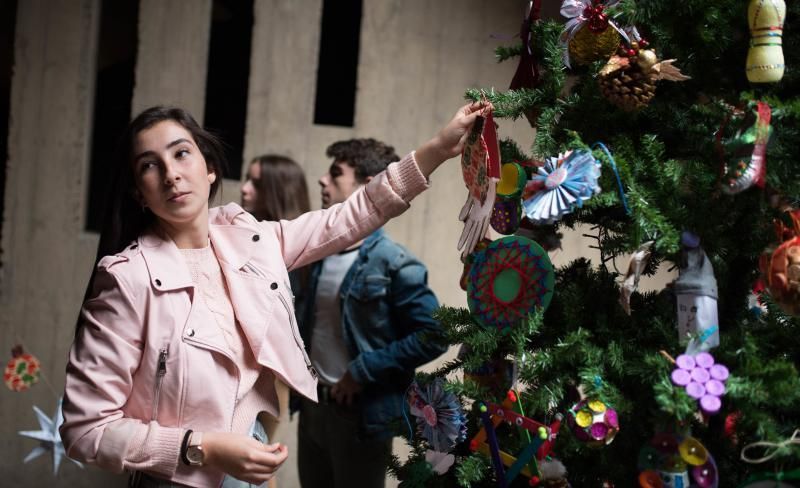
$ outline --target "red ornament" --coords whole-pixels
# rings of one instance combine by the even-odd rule
[[[534,487],[539,485],[541,481],[539,477],[537,476],[532,476],[529,481],[529,485]]]
[[[631,48],[629,48],[626,52],[626,53],[629,57],[633,57],[637,55],[637,51],[635,49]]]
[[[761,256],[759,266],[768,290],[777,304],[789,315],[800,315],[800,210],[793,210],[789,214],[793,223],[792,227],[788,227],[781,222],[776,222],[775,228],[778,238],[785,240],[775,248],[769,248]]]
[[[516,402],[517,401],[517,397],[514,391],[513,390],[509,390],[507,394],[507,398],[512,402]]]
[[[474,439],[470,441],[469,447],[470,451],[474,452],[477,451],[478,447],[478,441]]]
[[[737,431],[738,423],[741,419],[742,415],[740,411],[736,411],[731,413],[726,416],[725,421],[724,431],[725,435],[734,445],[738,444],[738,438]]]

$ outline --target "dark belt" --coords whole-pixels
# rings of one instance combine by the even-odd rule
[[[186,487],[187,485],[181,484],[155,477],[139,471],[131,473],[128,484],[129,488],[165,488],[169,487],[174,488]]]
[[[317,389],[318,403],[323,404],[335,404],[336,402],[331,393],[332,386],[318,382]]]

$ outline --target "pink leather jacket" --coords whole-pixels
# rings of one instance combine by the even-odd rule
[[[194,287],[188,270],[175,244],[147,233],[120,253],[100,260],[92,297],[82,305],[82,325],[69,354],[63,407],[64,421],[60,432],[69,457],[114,471],[140,470],[190,486],[220,486],[225,474],[209,467],[188,467],[178,461],[178,447],[186,428],[201,431],[230,431],[238,384],[238,368],[226,357],[225,339],[215,324],[200,320],[192,306]],[[408,202],[428,186],[411,153],[390,166],[342,204],[303,215],[292,221],[259,222],[234,203],[209,210],[209,236],[227,283],[235,314],[259,363],[299,393],[316,401],[316,378],[297,329],[287,271],[305,265],[350,246],[408,208]],[[134,438],[143,447],[132,454],[127,450]]]

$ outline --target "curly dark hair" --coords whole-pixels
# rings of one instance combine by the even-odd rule
[[[368,177],[374,176],[381,172],[391,163],[399,160],[394,148],[383,142],[370,138],[364,139],[354,139],[339,141],[329,146],[326,151],[327,156],[332,157],[336,161],[345,162],[354,168],[356,180],[360,183],[364,183]]]

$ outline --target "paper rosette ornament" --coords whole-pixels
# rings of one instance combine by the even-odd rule
[[[560,11],[561,15],[569,19],[559,40],[563,50],[564,63],[567,67],[571,67],[571,61],[584,65],[602,59],[606,59],[616,51],[621,39],[627,39],[627,34],[616,25],[606,14],[606,9],[615,6],[620,1],[612,0],[605,3],[598,0],[564,0]]]
[[[748,19],[751,35],[750,47],[747,55],[746,66],[747,77],[750,82],[757,83],[772,83],[780,81],[785,71],[784,57],[782,49],[782,32],[786,11],[786,6],[784,0],[751,0],[748,9]]]
[[[672,382],[676,385],[684,388],[689,396],[697,400],[702,411],[707,414],[716,414],[721,409],[721,398],[726,392],[725,383],[729,376],[729,371],[724,365],[716,363],[712,355],[703,351],[695,356],[684,354],[676,357],[676,368],[671,374]]]
[[[783,242],[776,247],[767,249],[760,259],[759,266],[767,288],[773,299],[785,313],[792,315],[800,315],[800,210],[793,210],[789,214],[793,223],[792,227],[788,227],[781,222],[776,222],[776,233]]]
[[[16,392],[24,391],[34,384],[38,382],[40,375],[40,362],[35,356],[23,352],[22,346],[15,346],[12,351],[12,357],[7,364],[4,373],[4,382],[9,389]]]
[[[611,443],[620,429],[617,412],[598,399],[585,399],[572,406],[567,417],[567,422],[577,439],[584,442],[591,447],[600,447]]]
[[[482,252],[476,254],[468,279],[468,305],[471,312],[480,324],[489,327],[493,326],[502,329],[513,328],[539,307],[546,309],[550,302],[554,287],[554,271],[549,258],[544,250],[535,242],[523,237],[509,236],[494,241]]]
[[[466,418],[462,410],[460,402],[456,395],[444,390],[444,379],[436,378],[425,385],[421,385],[415,380],[410,387],[407,398],[411,415],[416,417],[417,430],[428,442],[435,451],[442,452],[448,452],[459,442],[465,439],[467,431]]]
[[[683,487],[718,488],[718,469],[713,457],[699,440],[690,436],[682,436],[671,433],[662,433],[655,436],[649,443],[640,450],[638,462],[639,476],[639,486],[643,488],[672,488]]]
[[[551,223],[558,220],[563,216],[582,206],[584,202],[601,191],[597,182],[600,175],[600,163],[588,150],[575,150],[548,159],[526,185],[523,206],[525,213],[529,220],[536,223]]]
[[[726,166],[721,189],[728,194],[737,194],[753,186],[763,188],[765,184],[767,146],[772,132],[771,119],[771,108],[767,103],[760,101],[756,103],[755,120],[744,132],[737,132],[733,138],[725,143],[726,151],[731,155]]]

